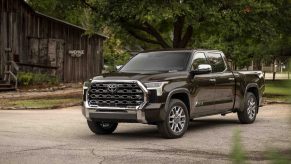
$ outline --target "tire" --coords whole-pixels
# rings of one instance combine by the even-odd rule
[[[258,102],[256,97],[253,93],[249,92],[245,93],[247,94],[245,99],[244,102],[244,107],[243,111],[239,111],[237,112],[240,123],[245,124],[250,124],[254,122],[256,118],[258,110]]]
[[[106,134],[110,134],[114,132],[118,125],[118,123],[113,123],[103,122],[91,121],[87,120],[87,123],[90,130],[94,133],[98,135],[100,134],[102,135]]]
[[[166,117],[163,122],[159,123],[158,126],[159,131],[162,136],[169,139],[179,138],[183,136],[187,130],[189,123],[189,114],[186,105],[180,100],[176,99],[172,99],[171,101],[170,99],[169,107],[170,108],[166,109]]]

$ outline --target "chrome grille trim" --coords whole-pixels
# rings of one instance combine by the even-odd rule
[[[92,107],[98,109],[106,109],[123,110],[134,109],[136,110],[141,109],[147,104],[148,100],[147,95],[148,95],[148,91],[145,87],[140,81],[136,80],[94,80],[90,83],[92,84],[94,88],[96,87],[100,87],[101,89],[90,89],[93,87],[90,87],[88,91],[86,96],[87,98],[87,103],[86,101],[87,106]],[[101,95],[104,93],[109,93],[109,91],[105,90],[108,87],[101,83],[109,83],[116,84],[119,86],[117,87],[122,87],[122,89],[116,91],[116,94]],[[124,106],[106,106],[94,105],[90,105],[90,98],[93,95],[95,99],[91,101],[95,103],[99,101],[106,101],[106,103],[117,103],[124,104]],[[136,104],[132,101],[138,101],[140,98],[140,102],[141,101],[139,105],[134,105]],[[89,92],[94,93],[99,93],[99,95],[92,94]],[[136,85],[136,90],[132,89],[132,87],[135,87]],[[124,95],[117,95],[119,94],[126,94]],[[130,89],[131,90],[126,90],[126,88]],[[120,84],[120,83],[124,83],[125,84]],[[96,99],[96,98],[99,100],[94,100]],[[134,95],[129,95],[132,94]],[[139,97],[142,96],[144,97]]]

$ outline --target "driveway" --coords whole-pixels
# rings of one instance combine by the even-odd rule
[[[290,151],[291,146],[290,123],[291,110],[289,105],[269,105],[261,108],[257,119],[255,123],[250,125],[245,125],[239,124],[237,119],[236,114],[230,114],[224,117],[220,116],[214,116],[197,119],[192,122],[187,132],[183,138],[171,140],[160,138],[156,127],[142,124],[120,124],[116,131],[113,135],[101,136],[97,136],[90,132],[88,128],[85,120],[81,114],[80,107],[75,107],[58,110],[47,110],[43,111],[39,110],[29,111],[0,111],[0,163],[25,163],[29,164],[34,163],[102,163],[193,163],[229,163],[229,155],[231,151],[233,134],[238,129],[241,131],[242,143],[249,159],[251,163],[266,163],[267,160],[265,151],[274,148],[283,152]]]

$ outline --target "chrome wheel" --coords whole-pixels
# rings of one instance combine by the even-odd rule
[[[247,105],[248,103],[247,113],[250,120],[253,120],[255,118],[256,114],[257,105],[256,104],[256,99],[255,101],[254,97],[250,97],[248,100]]]
[[[170,110],[169,117],[169,122],[168,120],[169,126],[173,132],[177,134],[182,132],[185,126],[186,122],[186,116],[184,111],[182,107],[180,106],[175,106]]]

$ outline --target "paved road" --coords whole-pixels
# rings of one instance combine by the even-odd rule
[[[287,151],[291,147],[291,143],[290,129],[288,125],[290,120],[291,112],[290,106],[284,105],[269,105],[262,108],[255,124],[249,125],[243,125],[239,124],[235,114],[231,114],[224,117],[217,116],[202,118],[192,122],[185,136],[181,139],[169,140],[161,139],[155,126],[151,126],[139,124],[120,124],[117,130],[113,135],[107,136],[95,136],[87,127],[85,120],[81,115],[80,107],[76,107],[59,110],[35,111],[0,111],[0,164],[13,163],[25,163],[29,164],[34,163],[101,163],[172,163],[229,163],[229,153],[231,150],[233,133],[237,129],[241,130],[242,139],[243,145],[247,151],[249,159],[254,163],[265,163],[267,159],[263,151],[272,148],[277,148],[281,151]]]

